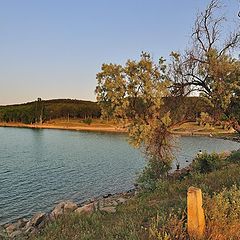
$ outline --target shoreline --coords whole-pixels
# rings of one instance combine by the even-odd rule
[[[61,125],[43,124],[32,124],[14,123],[2,123],[1,121],[0,126],[1,127],[20,128],[40,129],[50,129],[63,130],[78,131],[97,132],[116,133],[126,133],[127,131],[123,129],[114,127],[105,127],[87,126],[65,126]]]
[[[84,214],[87,215],[100,211],[100,212],[114,214],[117,206],[125,204],[135,196],[138,194],[138,189],[135,187],[128,190],[120,192],[104,194],[81,202],[77,202],[70,200],[63,200],[53,205],[50,211],[41,211],[33,213],[31,216],[23,217],[25,216],[19,218],[0,225],[0,240],[2,236],[4,240],[5,239],[15,239],[19,237],[27,238],[33,235],[40,233],[43,228],[48,224],[55,221],[60,217],[64,215],[66,216],[73,213],[80,215]]]
[[[70,126],[64,125],[58,124],[60,125],[46,124],[34,124],[14,123],[10,123],[0,122],[0,127],[20,128],[41,129],[50,129],[76,131],[91,132],[112,133],[121,133],[126,134],[127,130],[122,128],[110,126],[79,126]],[[237,136],[236,132],[231,132],[221,131],[213,133],[212,131],[200,131],[192,130],[192,131],[189,129],[185,131],[178,131],[171,129],[170,131],[173,135],[184,136],[205,136],[221,138],[229,137],[233,139]]]

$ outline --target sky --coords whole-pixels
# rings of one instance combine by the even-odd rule
[[[103,63],[113,63],[124,64],[127,59],[138,59],[142,51],[150,52],[155,60],[162,56],[168,58],[170,51],[183,51],[189,43],[192,28],[196,14],[205,8],[209,1],[204,0],[71,0],[0,0],[0,105],[4,105],[32,101],[39,97],[43,99],[63,98],[95,100],[96,75],[100,70]],[[222,0],[225,5],[224,11],[229,19],[236,18],[240,4],[240,0]]]

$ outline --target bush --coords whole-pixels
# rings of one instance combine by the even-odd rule
[[[229,157],[227,157],[227,161],[234,163],[239,163],[240,165],[240,152],[238,149],[237,151],[233,151]]]
[[[183,213],[181,217],[180,217],[175,213],[171,213],[167,216],[166,213],[161,213],[157,215],[157,217],[152,219],[152,222],[149,231],[149,239],[160,240],[173,240],[171,239],[178,240],[183,240],[187,239],[186,218],[186,217]]]
[[[226,163],[225,158],[222,156],[216,153],[208,154],[206,152],[202,154],[197,156],[193,161],[192,165],[193,171],[201,173],[206,173],[211,172],[215,170],[217,170],[224,166]]]
[[[156,188],[157,181],[162,178],[166,177],[168,172],[171,168],[171,164],[170,162],[166,162],[154,160],[150,161],[149,160],[148,164],[139,176],[138,175],[137,183],[142,189],[147,190],[155,190]]]
[[[90,125],[92,122],[92,118],[89,118],[89,117],[85,119],[84,118],[83,123]]]
[[[218,240],[239,239],[240,233],[240,190],[237,186],[233,186],[230,190],[225,189],[219,193],[214,195],[212,198],[206,196],[205,202],[206,222],[207,229],[206,230],[206,239]]]
[[[202,112],[201,111],[200,118],[197,118],[196,120],[198,124],[198,125],[202,126],[211,127],[212,123],[213,123],[213,119],[212,118],[208,113]]]

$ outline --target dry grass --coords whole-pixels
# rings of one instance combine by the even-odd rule
[[[195,122],[187,122],[180,125],[173,127],[172,132],[178,134],[197,135],[208,135],[212,134],[213,135],[226,134],[230,134],[235,132],[233,129],[229,130],[225,130],[221,128],[223,127],[217,126],[216,126],[208,128],[201,126],[200,126]]]
[[[205,174],[191,174],[182,179],[176,180],[163,180],[158,182],[155,190],[141,193],[126,204],[118,207],[116,214],[106,214],[98,212],[90,216],[78,216],[74,214],[69,216],[64,217],[46,227],[43,232],[32,239],[45,240],[70,240],[74,239],[85,240],[148,240],[180,240],[189,239],[186,229],[186,195],[188,187],[193,186],[201,188],[204,194],[204,207],[207,213],[207,232],[205,240],[213,240],[238,239],[240,218],[240,190],[232,187],[233,185],[240,186],[240,164],[230,164],[222,169]]]

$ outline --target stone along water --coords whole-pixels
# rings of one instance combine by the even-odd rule
[[[134,180],[137,172],[144,168],[145,162],[143,157],[139,151],[130,147],[126,140],[126,136],[122,134],[91,133],[74,131],[50,130],[25,129],[11,128],[0,128],[0,224],[12,221],[25,216],[30,216],[39,211],[48,211],[59,201],[68,199],[76,202],[80,202],[103,194],[119,192],[128,190],[133,187]],[[204,137],[181,137],[179,140],[178,149],[176,155],[182,167],[186,165],[200,149],[210,151],[234,150],[239,148],[240,144],[229,141]]]

